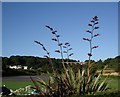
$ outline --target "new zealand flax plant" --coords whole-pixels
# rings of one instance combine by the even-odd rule
[[[90,35],[90,38],[84,38],[82,39],[89,42],[89,51],[88,55],[89,59],[88,57],[88,62],[87,75],[88,79],[87,80],[87,85],[89,89],[90,75],[90,68],[91,60],[93,49],[98,48],[98,46],[92,46],[93,38],[97,37],[98,36],[100,35],[98,34],[94,34],[94,31],[100,28],[97,26],[99,22],[97,21],[99,20],[97,16],[96,16],[94,17],[93,17],[90,24],[87,25],[92,28],[90,29],[92,30],[87,30],[86,33],[87,31]]]
[[[98,29],[100,27],[96,26],[98,23],[98,17],[96,16],[92,18],[91,22],[92,23],[87,25],[93,29],[85,31],[89,33],[90,33],[90,39],[88,38],[83,38],[83,40],[85,40],[89,42],[90,50],[88,54],[89,59],[88,63],[88,67],[82,69],[78,67],[76,67],[77,69],[75,73],[75,71],[72,67],[68,65],[67,68],[64,63],[64,58],[63,53],[66,53],[68,61],[69,61],[69,57],[73,55],[73,53],[70,53],[69,55],[69,51],[73,48],[69,48],[71,44],[67,43],[66,42],[64,46],[63,43],[60,42],[60,35],[58,35],[56,30],[55,30],[51,27],[47,25],[46,26],[55,37],[51,39],[56,42],[59,47],[60,48],[54,51],[58,53],[61,55],[62,61],[63,70],[61,74],[58,74],[57,70],[56,69],[53,65],[52,61],[50,57],[50,54],[43,44],[38,41],[33,41],[36,43],[40,45],[46,53],[48,55],[44,56],[47,57],[49,60],[52,66],[53,70],[53,75],[49,74],[49,71],[48,73],[49,77],[48,81],[45,81],[41,79],[35,80],[31,77],[30,77],[35,86],[38,91],[39,95],[41,95],[41,97],[66,97],[74,95],[82,95],[95,94],[98,92],[105,91],[108,89],[107,76],[104,80],[100,81],[103,69],[100,74],[96,77],[90,74],[90,67],[92,67],[91,61],[92,53],[93,49],[98,48],[98,46],[92,46],[92,39],[100,35],[98,34],[94,34],[94,30]],[[63,51],[63,48],[66,48],[67,51]],[[106,68],[105,66],[104,70]],[[87,68],[87,73],[86,71]],[[74,63],[73,65],[75,65]]]

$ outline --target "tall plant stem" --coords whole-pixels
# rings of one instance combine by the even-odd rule
[[[88,63],[87,74],[87,78],[88,76],[87,83],[89,89],[90,76],[90,66],[91,62],[92,50],[92,43],[93,37],[94,25],[92,26],[91,37],[89,43],[89,47],[90,49],[89,54],[90,54],[88,59]]]
[[[64,64],[64,60],[62,47],[61,45],[58,47],[60,47],[60,52],[62,60],[62,64],[65,71],[66,68]],[[59,39],[56,34],[58,45],[60,44],[60,43]]]
[[[69,52],[68,47],[67,45],[67,47],[67,62],[69,61],[69,57],[68,50]]]
[[[49,60],[49,61],[52,66],[52,68],[54,75],[56,74],[54,68],[53,63],[51,59],[50,54],[48,58]]]

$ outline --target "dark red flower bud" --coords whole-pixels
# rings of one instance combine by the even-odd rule
[[[95,34],[94,37],[96,37],[100,35],[101,34]]]
[[[96,18],[93,20],[97,21],[100,19]]]
[[[99,20],[97,16],[96,15],[93,19],[96,21],[98,21]]]
[[[88,26],[92,26],[92,24],[88,24]]]
[[[98,48],[98,46],[93,46],[95,47],[91,47],[93,48],[91,49]]]
[[[67,50],[72,50],[72,48],[71,48]]]
[[[74,54],[72,53],[70,54],[68,55],[71,56]]]
[[[63,44],[61,43],[59,44],[57,45],[60,46]]]
[[[92,32],[88,30],[85,32],[87,32],[91,33]]]
[[[57,41],[57,39],[56,38],[52,38],[52,40]]]
[[[60,37],[60,35],[55,36],[58,37]]]
[[[96,16],[93,18],[97,19],[99,17]]]
[[[52,31],[53,31],[53,27],[52,29],[51,27],[46,25],[46,27]]]
[[[33,41],[36,43],[42,46],[43,46],[43,44],[37,41]]]
[[[93,23],[96,24],[98,24],[98,22]]]
[[[44,55],[44,57],[49,58],[47,55]]]
[[[90,53],[88,53],[88,56],[92,56],[92,54]]]
[[[47,56],[48,55],[51,53],[47,52]]]
[[[83,40],[91,41],[91,40],[87,38],[83,38]]]
[[[65,50],[63,53],[67,53]]]
[[[51,31],[53,31],[53,28],[50,28]]]
[[[65,45],[68,45],[70,43],[66,42]]]
[[[92,20],[90,21],[94,23],[96,21]]]
[[[47,51],[45,47],[42,48],[44,49],[42,50]]]
[[[55,40],[55,38],[52,38],[52,40]]]
[[[56,34],[57,33],[54,33],[58,31],[53,31],[52,34]]]
[[[66,48],[66,46],[63,46],[63,48]]]
[[[67,45],[70,46],[70,44]]]
[[[96,27],[93,29],[98,29],[100,27]]]
[[[60,51],[58,50],[56,50],[54,51],[60,53]]]
[[[87,38],[83,38],[83,40],[87,40]]]

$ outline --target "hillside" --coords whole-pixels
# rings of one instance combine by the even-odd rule
[[[46,73],[47,71],[52,72],[52,68],[51,64],[50,64],[48,59],[44,58],[37,57],[31,56],[10,56],[12,57],[7,58],[9,57],[2,57],[2,64],[3,76],[6,75],[11,75],[16,74],[18,75],[35,74],[39,72],[43,72]],[[91,69],[92,69],[92,72],[95,72],[96,70],[100,70],[104,68],[104,66],[108,65],[109,66],[105,69],[112,70],[113,70],[117,72],[119,71],[118,68],[118,67],[120,63],[120,56],[118,56],[114,58],[108,58],[105,60],[104,61],[100,59],[100,60],[96,62],[97,61],[91,60],[91,65],[93,65]],[[62,70],[61,59],[57,59],[53,58],[51,59],[52,61],[54,66],[58,71],[59,73]],[[18,66],[16,65],[27,66],[28,68],[27,70],[19,69],[21,70],[10,69],[9,66]],[[73,68],[80,67],[80,64],[75,65],[73,64],[72,66]],[[84,63],[86,64],[83,64],[84,69],[87,65],[88,59],[87,61],[86,59]],[[75,60],[71,60],[73,59],[69,60],[69,62],[78,62]],[[67,62],[66,58],[64,61]],[[15,72],[11,74],[10,74],[11,72]]]

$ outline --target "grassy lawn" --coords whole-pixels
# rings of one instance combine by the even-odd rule
[[[115,92],[113,93],[107,93],[96,95],[90,95],[78,96],[70,96],[73,97],[120,97],[120,92]]]
[[[119,84],[120,82],[120,77],[113,77],[110,79],[112,79],[109,84],[109,87],[113,90],[111,91],[120,90]]]
[[[10,89],[15,90],[19,88],[22,88],[28,85],[32,85],[33,87],[33,83],[31,82],[29,82],[25,81],[27,82],[23,81],[25,82],[21,81],[23,82],[15,81],[5,81],[1,83],[3,84],[1,85],[4,85]]]
[[[10,89],[15,90],[19,88],[26,87],[24,86],[30,85],[34,86],[34,84],[30,81],[20,81],[22,82],[18,81],[6,81],[2,82],[2,85],[6,85],[6,87],[8,87]],[[110,88],[110,91],[109,92],[113,91],[117,91],[120,90],[119,84],[120,82],[120,77],[115,76],[111,76],[107,79],[110,80],[108,87]],[[104,76],[103,75],[102,79],[106,78]],[[0,83],[1,83],[1,82],[0,81]]]
[[[110,89],[110,91],[116,91],[120,90],[119,84],[120,82],[120,76],[109,76],[109,78],[107,79],[109,82],[108,86]],[[105,76],[102,77],[105,78]]]

